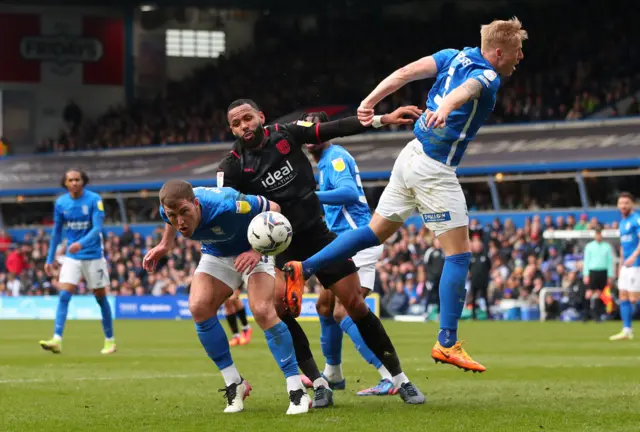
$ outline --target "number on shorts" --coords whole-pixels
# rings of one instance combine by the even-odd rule
[[[103,269],[100,269],[98,270],[99,280],[103,280],[105,276],[105,273]]]

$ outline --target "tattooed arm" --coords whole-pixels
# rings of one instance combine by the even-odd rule
[[[482,94],[483,86],[481,82],[475,78],[469,78],[462,84],[446,95],[435,112],[427,111],[425,121],[427,128],[433,128],[444,127],[446,124],[446,120],[451,112],[457,109],[468,102],[479,98]]]

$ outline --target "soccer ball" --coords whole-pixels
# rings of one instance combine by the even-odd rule
[[[291,243],[293,233],[291,224],[285,216],[276,212],[268,211],[255,216],[249,225],[247,234],[249,242],[253,249],[264,255],[273,256],[277,255],[285,251]]]

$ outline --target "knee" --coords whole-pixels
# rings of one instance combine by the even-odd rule
[[[257,323],[262,329],[266,329],[271,327],[277,319],[277,315],[275,309],[272,304],[264,301],[250,302],[250,308],[254,318]]]
[[[344,318],[348,315],[346,310],[342,304],[338,302],[337,301],[334,309],[333,314],[333,315],[335,322],[340,323],[341,323]]]
[[[217,311],[220,305],[216,305],[212,303],[204,301],[203,299],[194,298],[189,300],[189,309],[193,319],[196,322],[201,322],[206,320],[212,317],[217,314]]]
[[[327,317],[331,317],[333,312],[331,305],[326,302],[317,301],[316,306],[316,310],[319,316]]]
[[[339,300],[350,317],[354,319],[358,319],[366,315],[368,311],[368,309],[364,300],[357,292],[355,292],[344,299]]]

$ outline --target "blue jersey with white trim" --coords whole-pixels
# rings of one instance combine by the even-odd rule
[[[636,212],[632,212],[630,215],[620,221],[619,228],[620,243],[622,250],[622,259],[625,260],[630,257],[637,248],[640,241],[639,237],[640,233],[640,214]],[[634,263],[632,267],[640,267],[640,256]]]
[[[421,116],[414,126],[414,133],[416,137],[422,144],[425,153],[430,157],[444,164],[455,167],[459,164],[469,143],[494,109],[497,92],[500,86],[500,77],[488,61],[483,57],[479,48],[472,48],[466,47],[461,51],[453,49],[446,49],[433,54],[438,70],[436,80],[429,93],[427,103],[428,110],[436,111],[439,105],[446,95],[471,78],[478,80],[482,85],[483,89],[481,95],[478,99],[466,103],[459,108],[451,112],[447,119],[445,127],[436,129],[426,127],[425,113]]]
[[[69,193],[59,196],[56,200],[54,206],[54,226],[47,259],[47,263],[51,264],[55,257],[55,251],[62,238],[63,229],[66,232],[67,248],[74,243],[80,243],[83,247],[76,253],[66,253],[67,257],[78,260],[90,260],[99,259],[104,257],[102,232],[104,217],[104,206],[100,195],[85,189],[80,197],[74,199]]]
[[[333,144],[324,150],[318,163],[320,191],[327,191],[334,190],[339,187],[346,186],[357,190],[359,198],[358,202],[345,205],[334,205],[324,204],[325,220],[329,229],[337,234],[368,225],[371,218],[371,214],[362,185],[357,164],[347,150],[338,145]]]
[[[194,193],[199,202],[201,209],[201,220],[190,239],[201,241],[201,249],[202,253],[214,256],[223,257],[235,256],[250,250],[250,245],[247,238],[248,227],[251,221],[256,215],[269,209],[269,201],[261,196],[244,195],[234,189],[226,187],[217,188],[195,187]],[[171,224],[164,209],[160,205],[160,215],[165,222]]]

